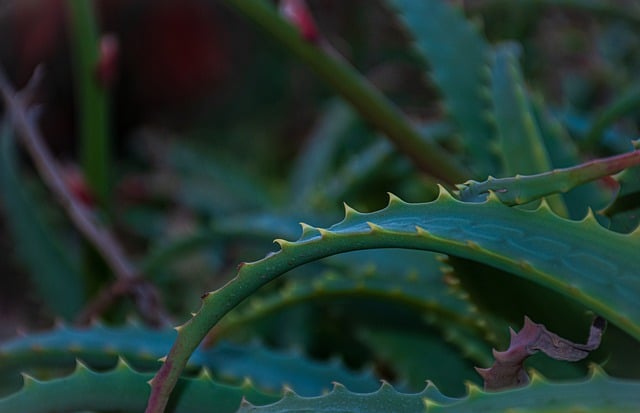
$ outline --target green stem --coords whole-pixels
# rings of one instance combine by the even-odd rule
[[[437,145],[422,138],[399,110],[352,67],[341,60],[331,57],[316,45],[303,39],[294,27],[285,21],[270,4],[262,0],[223,0],[223,2],[261,27],[284,46],[294,55],[308,65],[317,75],[354,106],[363,117],[386,135],[398,149],[412,159],[421,170],[448,183],[462,182],[470,176],[469,172],[453,157]]]
[[[500,201],[508,205],[522,205],[549,195],[559,193],[565,193],[577,186],[617,173],[623,170],[640,164],[640,149],[631,152],[606,158],[595,159],[576,166],[554,170],[534,175],[519,175],[512,177],[496,179],[491,177],[483,182],[470,181],[460,186],[459,198],[466,202],[483,202],[492,191]]]
[[[81,162],[85,177],[100,206],[105,207],[109,199],[110,185],[109,157],[110,151],[109,130],[108,97],[106,91],[96,82],[95,71],[99,56],[99,35],[93,8],[94,2],[85,0],[67,0],[70,15],[71,31],[70,41],[72,50],[76,97],[76,103],[79,127],[79,141]]]

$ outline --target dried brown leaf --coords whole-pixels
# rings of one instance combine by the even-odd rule
[[[524,368],[524,362],[530,356],[540,351],[557,360],[568,361],[578,361],[583,359],[600,345],[602,334],[606,326],[606,320],[599,316],[595,317],[592,323],[589,336],[586,344],[578,344],[563,338],[547,330],[544,325],[535,323],[525,316],[524,326],[517,334],[510,328],[511,338],[509,348],[505,351],[501,352],[493,350],[495,361],[492,367],[486,369],[475,368],[484,380],[484,390],[499,390],[526,385],[530,380]]]

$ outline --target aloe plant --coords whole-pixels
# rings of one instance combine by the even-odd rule
[[[0,343],[0,412],[90,411],[245,412],[360,411],[367,412],[594,411],[639,411],[640,379],[640,281],[635,253],[640,247],[638,187],[640,156],[636,141],[611,128],[617,117],[632,115],[636,104],[626,94],[606,107],[570,117],[551,104],[531,67],[529,37],[489,39],[479,21],[491,18],[492,8],[477,6],[471,16],[445,0],[388,0],[383,11],[410,40],[400,54],[422,71],[440,111],[432,120],[413,121],[321,37],[305,38],[301,24],[314,24],[304,0],[281,3],[309,15],[300,21],[290,9],[284,14],[264,0],[223,0],[224,4],[257,26],[339,95],[326,106],[288,170],[287,180],[254,171],[208,145],[155,139],[153,155],[138,153],[162,179],[159,185],[148,184],[150,203],[124,209],[119,223],[147,243],[147,252],[131,262],[136,276],[119,278],[97,295],[82,283],[94,280],[74,251],[73,222],[48,218],[33,197],[43,192],[40,181],[19,165],[14,145],[28,146],[37,130],[28,105],[2,75],[0,84],[7,112],[2,135],[0,175],[4,211],[43,305],[65,321],[45,331],[30,331]],[[135,312],[122,296],[126,290],[144,319],[145,304],[159,305],[148,292],[157,291],[175,327],[124,321]],[[594,18],[604,15],[611,26],[632,20],[607,3],[545,2],[544,7],[566,7]],[[184,235],[171,236],[166,204],[174,205],[196,230]],[[96,308],[103,308],[106,320],[82,327],[71,324]],[[108,131],[101,130],[101,156],[106,156]],[[508,12],[517,12],[516,4],[493,2]],[[101,198],[114,193],[102,179]],[[543,12],[538,8],[527,19],[540,19]],[[579,132],[570,118],[587,124]],[[111,225],[110,220],[95,220],[94,225]]]

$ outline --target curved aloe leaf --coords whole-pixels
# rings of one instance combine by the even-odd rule
[[[466,203],[457,200],[442,187],[436,201],[419,204],[409,204],[393,196],[385,209],[371,213],[360,213],[348,207],[343,221],[327,229],[315,228],[304,224],[302,236],[296,241],[275,240],[281,249],[259,261],[240,265],[238,275],[223,288],[204,295],[201,309],[190,321],[179,327],[178,337],[165,363],[155,377],[148,412],[162,411],[173,386],[190,355],[213,326],[234,307],[262,286],[293,268],[326,256],[359,249],[386,248],[404,248],[436,251],[480,262],[526,278],[555,290],[594,310],[640,340],[640,307],[636,304],[640,292],[640,280],[637,276],[636,254],[640,244],[640,232],[621,234],[610,231],[600,226],[591,213],[581,221],[571,221],[555,215],[544,202],[534,211],[509,208],[493,196],[483,203]]]
[[[386,275],[380,274],[375,271],[345,276],[329,271],[308,280],[294,279],[272,294],[250,299],[243,305],[231,313],[216,327],[215,334],[224,336],[237,330],[250,329],[251,324],[260,319],[303,303],[322,300],[326,302],[336,298],[360,299],[367,298],[410,308],[425,314],[425,321],[437,328],[445,338],[459,348],[461,353],[477,363],[484,364],[491,359],[491,352],[485,340],[493,334],[489,326],[490,322],[481,315],[473,305],[434,277],[422,277],[416,273],[403,274],[399,273]],[[384,319],[377,318],[377,324],[383,323]],[[384,256],[393,259],[393,253]],[[401,255],[395,259],[402,259]]]
[[[148,373],[140,373],[131,369],[124,361],[120,360],[114,369],[106,372],[94,372],[78,361],[74,372],[69,376],[46,381],[41,381],[25,375],[23,388],[18,392],[0,400],[0,412],[25,412],[34,413],[91,411],[104,412],[121,411],[133,413],[143,411],[149,392],[148,380],[153,376]],[[276,401],[277,397],[256,391],[248,380],[241,386],[232,386],[215,383],[206,372],[195,378],[181,378],[175,390],[180,397],[168,409],[174,413],[221,412],[236,412],[242,400],[253,400],[253,403],[262,404]]]

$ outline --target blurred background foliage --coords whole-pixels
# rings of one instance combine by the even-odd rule
[[[427,201],[435,195],[435,183],[365,122],[328,87],[270,37],[218,1],[110,0],[93,2],[101,46],[95,76],[107,99],[108,195],[104,202],[91,190],[82,171],[79,83],[73,60],[77,53],[68,2],[60,0],[5,0],[0,3],[0,59],[16,89],[25,85],[39,63],[45,75],[34,101],[39,105],[39,126],[73,193],[111,228],[127,252],[160,292],[160,304],[175,325],[196,309],[200,293],[222,286],[235,272],[238,262],[260,259],[274,238],[297,239],[300,220],[321,227],[341,220],[344,202],[364,212],[385,206],[389,191],[408,201]],[[603,9],[589,6],[596,2],[470,0],[449,2],[462,8],[492,42],[515,39],[522,45],[521,64],[529,89],[540,96],[576,142],[585,142],[598,117],[628,94],[632,100],[640,85],[640,13],[634,0],[609,1]],[[371,360],[380,376],[403,379],[415,391],[427,376],[454,395],[464,393],[463,379],[479,382],[471,367],[489,359],[491,344],[504,345],[508,337],[502,320],[489,321],[484,333],[491,332],[494,338],[477,346],[470,339],[463,346],[472,360],[457,357],[461,339],[440,340],[442,323],[435,329],[411,303],[368,299],[352,300],[310,291],[306,301],[279,306],[259,319],[234,321],[247,329],[229,327],[223,337],[247,342],[256,337],[273,347],[297,347],[320,360],[338,356],[357,369]],[[2,192],[0,232],[0,338],[12,337],[17,329],[47,329],[60,317],[72,322],[80,311],[114,281],[108,270],[77,234],[35,174],[26,155],[2,159],[6,172]],[[446,119],[438,92],[424,74],[422,64],[387,6],[377,1],[308,0],[308,5],[320,33],[339,53],[409,116],[423,135],[456,151],[456,134]],[[441,262],[421,254],[395,255],[360,253],[307,266],[270,288],[267,294],[303,273],[330,280],[332,272],[348,272],[352,278],[423,272],[440,276]],[[628,151],[628,137],[638,136],[639,111],[627,110],[613,122],[606,122],[605,138],[584,150],[585,158]],[[135,292],[128,292],[114,301],[99,317],[116,326],[129,317],[140,317],[132,303]],[[64,294],[57,296],[46,276],[61,277],[54,272],[65,272]],[[509,321],[519,323],[531,309],[510,310]],[[556,370],[557,376],[584,375],[584,364],[579,372]],[[455,378],[438,367],[454,364]],[[604,181],[598,184],[610,193],[616,183]],[[431,356],[431,370],[416,361]],[[577,328],[572,333],[581,341],[585,329]],[[434,349],[431,353],[414,351],[420,347]]]

